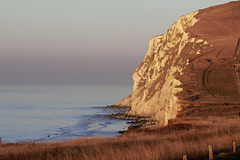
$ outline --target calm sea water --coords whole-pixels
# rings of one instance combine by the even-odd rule
[[[28,86],[23,86],[15,85],[9,86],[0,86],[0,135],[3,142],[12,142],[35,141],[33,142],[58,141],[72,139],[80,137],[107,136],[115,136],[119,135],[118,131],[127,129],[126,121],[106,118],[104,115],[119,112],[118,110],[104,109],[103,106],[115,103],[131,92],[131,86],[127,85],[90,85],[86,86],[80,85],[76,85],[72,86],[68,85],[54,85],[56,86],[48,85],[49,86],[43,85],[38,86],[34,85]]]

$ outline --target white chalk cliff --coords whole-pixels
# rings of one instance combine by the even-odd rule
[[[133,75],[134,84],[132,94],[114,105],[123,106],[131,106],[132,108],[129,112],[130,114],[145,115],[151,116],[159,120],[159,124],[163,126],[167,125],[169,119],[175,118],[179,110],[180,110],[183,99],[179,94],[185,91],[184,85],[188,83],[188,79],[190,79],[186,74],[190,74],[193,69],[187,73],[185,70],[196,67],[194,60],[205,55],[207,51],[214,47],[203,36],[199,37],[197,34],[189,33],[189,29],[193,28],[202,19],[198,16],[199,10],[178,18],[180,19],[169,28],[166,34],[154,37],[150,40],[149,49],[142,63],[137,67],[136,71]],[[188,91],[190,97],[199,91],[192,89],[192,91]],[[208,67],[209,62],[205,61],[204,60],[203,67]],[[181,80],[183,76],[186,80]],[[200,84],[202,82],[195,82]]]

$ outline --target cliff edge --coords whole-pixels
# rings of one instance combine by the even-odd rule
[[[159,120],[159,124],[163,126],[167,125],[169,119],[174,119],[183,106],[216,101],[224,103],[231,101],[239,101],[239,81],[238,70],[240,62],[239,54],[240,52],[239,42],[240,34],[240,2],[238,1],[216,6],[215,6],[188,14],[179,18],[179,20],[170,27],[166,34],[154,37],[150,40],[149,49],[142,63],[137,67],[136,71],[133,75],[134,84],[132,94],[114,105],[121,106],[131,106],[130,114],[151,116]]]

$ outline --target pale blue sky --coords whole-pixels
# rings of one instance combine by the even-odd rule
[[[131,76],[142,60],[147,51],[150,38],[165,33],[168,28],[181,16],[196,10],[219,4],[229,2],[229,0],[221,0],[215,1],[203,0],[199,1],[187,0],[125,0],[34,0],[0,0],[0,84],[10,83],[95,83],[131,84],[132,80]]]

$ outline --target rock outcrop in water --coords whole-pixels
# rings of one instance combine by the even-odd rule
[[[159,120],[159,124],[163,126],[167,125],[169,119],[175,118],[182,106],[197,103],[209,101],[218,101],[239,100],[239,91],[237,82],[238,76],[236,67],[240,60],[239,55],[240,51],[239,47],[240,29],[240,1],[216,6],[190,13],[184,16],[180,17],[178,21],[169,28],[166,34],[154,37],[150,40],[149,49],[142,63],[137,67],[136,71],[133,75],[134,84],[132,94],[114,105],[123,106],[132,106],[130,114],[148,115],[152,116]]]

